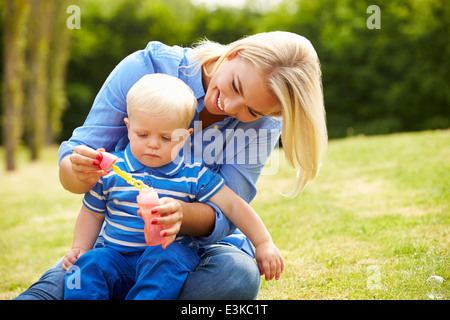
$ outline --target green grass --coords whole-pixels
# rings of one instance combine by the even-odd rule
[[[252,204],[261,215],[285,259],[285,271],[279,281],[262,282],[259,299],[430,299],[427,295],[431,290],[426,279],[435,275],[443,278],[444,282],[438,290],[443,299],[450,299],[450,267],[449,260],[450,238],[450,130],[368,137],[355,137],[331,141],[320,174],[297,199],[286,199],[280,193],[288,193],[295,180],[295,173],[286,166],[282,152],[273,154],[273,161],[279,158],[279,169],[276,175],[263,175],[258,182],[258,194]],[[24,159],[25,153],[21,152],[20,170],[14,174],[1,171],[0,189],[2,210],[0,214],[0,299],[11,299],[25,289],[70,248],[74,223],[80,206],[81,196],[68,193],[58,184],[57,149],[45,150],[43,161],[29,165]],[[4,154],[0,150],[1,162]]]

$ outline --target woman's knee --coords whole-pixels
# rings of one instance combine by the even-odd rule
[[[251,300],[256,299],[260,286],[260,275],[259,270],[254,260],[245,253],[236,248],[223,245],[219,245],[209,249],[203,254],[202,258],[195,271],[190,273],[178,298],[183,299],[199,300],[204,299],[229,300]]]
[[[229,289],[224,291],[225,299],[250,300],[256,299],[259,292],[261,280],[259,269],[255,261],[250,256],[240,251],[238,254],[232,254],[221,257],[224,265],[230,267],[224,268],[223,278],[231,279]]]

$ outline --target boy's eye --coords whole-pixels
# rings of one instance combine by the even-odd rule
[[[143,133],[138,133],[136,134],[140,137],[147,137],[147,134]]]
[[[165,141],[171,141],[171,137],[163,136],[162,135],[162,140]]]

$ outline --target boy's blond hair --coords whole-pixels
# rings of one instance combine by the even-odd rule
[[[309,181],[317,175],[324,154],[327,146],[327,133],[321,76],[320,63],[316,52],[309,40],[297,34],[287,32],[275,31],[245,37],[228,45],[223,45],[207,40],[200,42],[191,52],[192,58],[198,63],[199,67],[216,60],[215,67],[208,76],[212,76],[223,61],[231,54],[239,53],[239,57],[252,64],[265,82],[268,89],[278,100],[281,106],[282,124],[282,142],[287,162],[298,171],[297,183],[291,195],[298,195],[303,191]]]
[[[147,74],[134,84],[127,94],[127,110],[128,116],[132,115],[133,111],[138,111],[147,112],[157,116],[162,116],[175,115],[181,119],[184,119],[186,128],[188,128],[195,114],[197,101],[191,89],[181,80],[175,77],[164,74]]]

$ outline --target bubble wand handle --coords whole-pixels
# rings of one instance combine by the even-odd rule
[[[115,165],[112,165],[111,167],[116,174],[125,180],[126,180],[127,183],[134,186],[140,190],[146,189],[150,189],[150,187],[149,187],[143,183],[143,182],[132,177],[132,175],[120,169]]]
[[[136,199],[140,210],[140,215],[144,220],[145,225],[144,228],[144,234],[147,245],[151,246],[163,244],[167,243],[167,238],[160,235],[162,230],[164,230],[164,225],[153,225],[152,222],[155,217],[160,217],[160,215],[154,214],[152,213],[152,209],[159,204],[159,198],[157,193],[143,182],[132,177],[132,175],[122,170],[117,166],[115,164],[117,157],[116,156],[105,152],[101,152],[102,156],[102,160],[99,167],[106,173],[111,169],[120,177],[126,181],[129,184],[139,189],[139,194]]]

